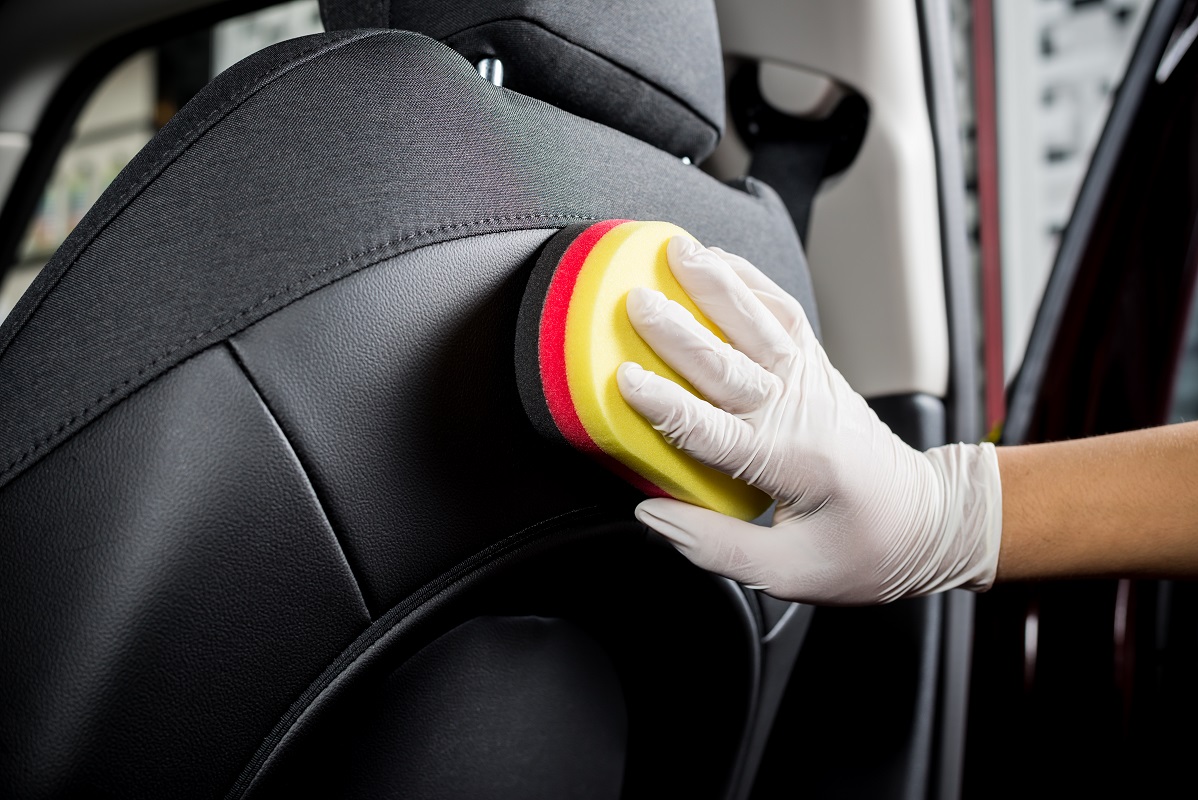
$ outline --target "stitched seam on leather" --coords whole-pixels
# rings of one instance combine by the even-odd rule
[[[242,797],[276,749],[304,714],[337,679],[348,670],[384,636],[421,608],[448,592],[483,568],[501,564],[527,546],[558,531],[563,523],[599,518],[600,505],[568,512],[530,526],[474,554],[426,584],[383,614],[342,651],[291,705],[263,740],[225,796],[226,800]]]
[[[271,421],[294,458],[298,468],[298,472],[307,483],[334,541],[338,548],[353,581],[367,619],[373,622],[375,618],[371,611],[363,590],[361,581],[350,559],[342,538],[339,534],[317,485],[308,466],[267,399],[266,395],[259,386],[252,372],[245,363],[235,343],[226,339],[222,344],[229,352],[234,362],[261,403]]]
[[[600,59],[637,80],[646,84],[664,96],[680,105],[713,130],[718,140],[719,136],[719,126],[710,120],[689,102],[675,94],[674,92],[604,54],[587,47],[549,28],[537,20],[520,16],[513,16],[471,25],[447,35],[442,39],[447,45],[450,39],[488,25],[505,22],[522,22],[538,27],[551,35]]]
[[[99,224],[96,229],[77,249],[68,262],[25,314],[6,341],[0,344],[0,359],[16,340],[47,298],[57,287],[91,245],[159,175],[172,165],[218,122],[230,115],[256,94],[293,69],[307,63],[316,57],[372,36],[383,35],[392,31],[375,31],[353,35],[332,44],[322,42],[297,54],[285,64],[281,65],[267,75],[244,83],[229,93],[228,106],[222,106],[190,127],[182,135],[180,144],[163,155],[163,160],[152,164],[135,178],[128,192]]]
[[[533,220],[563,220],[594,221],[593,217],[564,214],[533,214],[507,217],[495,217],[463,223],[444,225],[413,233],[358,252],[297,279],[206,329],[194,334],[171,346],[147,363],[100,395],[88,405],[31,444],[28,448],[0,469],[0,487],[14,470],[45,447],[52,444],[57,437],[79,422],[175,352],[250,315],[260,307],[281,296],[349,263],[387,248],[403,244],[417,238],[455,230],[463,230],[484,225]],[[385,260],[410,251],[402,249],[376,260],[366,263],[342,276],[338,280]],[[228,331],[230,335],[242,329],[236,327]]]

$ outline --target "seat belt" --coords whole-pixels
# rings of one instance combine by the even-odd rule
[[[853,92],[841,99],[831,113],[821,118],[800,117],[788,114],[770,106],[760,91],[758,62],[743,64],[734,76],[729,87],[730,108],[738,133],[752,154],[748,175],[768,184],[778,193],[789,213],[802,241],[807,237],[813,201],[820,187],[826,179],[843,171],[851,164],[860,148],[868,126],[869,108],[863,97]]]

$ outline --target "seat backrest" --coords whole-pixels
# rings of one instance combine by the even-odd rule
[[[726,186],[681,161],[713,146],[723,111],[690,94],[694,75],[720,71],[710,7],[677,3],[706,21],[688,45],[670,44],[673,70],[646,79],[645,102],[678,101],[659,142],[642,113],[628,134],[612,127],[610,94],[591,119],[482,79],[472,62],[441,42],[414,32],[380,29],[339,30],[274,46],[225,71],[175,116],[113,183],[0,328],[0,795],[9,796],[264,796],[305,789],[359,796],[474,797],[486,785],[509,797],[721,796],[743,792],[745,751],[759,721],[762,640],[771,626],[752,596],[692,568],[633,521],[634,492],[585,458],[539,439],[522,413],[511,363],[521,289],[542,242],[567,223],[608,218],[664,219],[753,260],[814,312],[800,245],[778,197],[756,181]],[[619,44],[606,55],[596,40],[562,48],[540,68],[572,76],[597,57],[615,65],[623,88],[643,65],[620,61],[635,45],[606,30]],[[484,40],[515,82],[524,49],[545,42],[508,31]],[[678,35],[631,25],[618,29],[635,40]],[[578,103],[604,86],[576,81]]]

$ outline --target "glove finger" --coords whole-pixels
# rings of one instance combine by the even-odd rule
[[[772,373],[789,361],[795,349],[794,343],[786,329],[727,263],[717,256],[686,237],[674,236],[667,245],[667,255],[672,273],[695,303],[724,333],[735,347]]]
[[[700,324],[687,309],[658,292],[642,288],[636,288],[629,292],[627,299],[627,313],[637,333],[666,363],[694,386],[711,403],[732,414],[744,414],[761,406],[772,393],[780,389],[780,380]]]
[[[829,379],[847,384],[839,371],[831,364],[823,347],[815,333],[801,304],[746,259],[716,247],[708,249],[727,263],[785,328],[807,362],[820,364],[823,372]]]
[[[797,299],[784,290],[748,260],[717,247],[712,247],[708,250],[727,263],[787,331],[796,343],[804,344],[808,339],[815,340],[814,332],[804,309]]]
[[[673,445],[699,462],[736,477],[748,464],[753,431],[746,422],[717,408],[674,383],[631,362],[624,362],[617,371],[617,384],[624,399]]]
[[[669,540],[683,555],[700,567],[781,599],[811,604],[845,606],[868,605],[895,599],[880,593],[866,569],[850,559],[837,547],[819,547],[817,542],[828,537],[828,531],[801,525],[767,528],[732,518],[714,511],[672,499],[655,498],[641,502],[635,512],[637,519]],[[863,585],[860,579],[862,573],[868,577]]]
[[[657,498],[642,502],[636,509],[635,514],[638,520],[664,537],[695,565],[753,588],[773,593],[785,590],[781,575],[776,571],[780,560],[779,536],[777,532],[700,507],[672,499]]]

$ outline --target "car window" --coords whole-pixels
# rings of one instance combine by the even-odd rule
[[[997,136],[998,220],[1002,283],[1004,371],[1008,382],[1019,367],[1051,267],[1112,102],[1153,1],[1144,0],[990,0],[993,11],[994,66]]]
[[[1174,391],[1169,422],[1185,422],[1198,420],[1198,305],[1191,298],[1191,307],[1177,372],[1175,378]]]
[[[116,67],[97,87],[77,119],[69,141],[59,157],[18,250],[17,263],[5,273],[0,289],[0,321],[7,315],[41,269],[114,178],[174,113],[215,75],[259,49],[283,40],[322,31],[317,0],[297,0],[226,20],[205,31],[174,39],[135,54]]]

